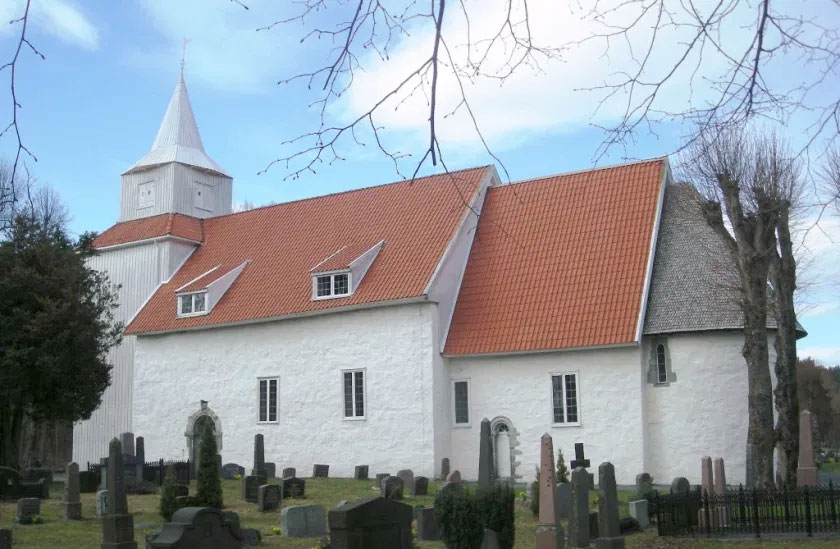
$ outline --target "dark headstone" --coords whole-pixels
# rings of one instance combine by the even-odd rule
[[[369,475],[369,466],[365,465],[356,465],[354,473],[354,479],[359,480],[367,480]]]
[[[392,475],[389,473],[380,473],[376,474],[376,487],[378,490],[381,486],[383,480]]]
[[[670,489],[670,493],[673,495],[681,495],[688,494],[691,490],[691,486],[688,480],[684,477],[677,477],[672,481]]]
[[[123,455],[124,456],[135,456],[135,441],[134,434],[130,432],[120,434],[120,439]]]
[[[258,489],[260,485],[265,484],[266,480],[265,476],[249,475],[241,477],[241,495],[242,499],[250,503],[257,503]]]
[[[329,512],[330,542],[330,549],[412,549],[412,526],[413,512],[411,506],[392,500],[379,497],[349,503]]]
[[[282,498],[299,498],[305,496],[305,480],[296,477],[282,478]]]
[[[22,477],[22,481],[27,482],[36,482],[45,478],[48,483],[53,483],[53,473],[51,469],[48,468],[33,467],[24,469]]]
[[[257,511],[263,512],[276,511],[282,506],[281,491],[281,486],[276,484],[267,484],[265,485],[261,485],[258,489]]]
[[[589,535],[590,539],[595,539],[596,543],[599,536],[599,513],[596,511],[590,511],[588,516],[589,520]]]
[[[243,528],[241,531],[241,537],[243,546],[256,546],[260,545],[261,541],[261,535],[259,529],[249,528]]]
[[[8,529],[0,528],[0,549],[12,549],[12,531]]]
[[[242,545],[242,539],[233,533],[235,528],[217,509],[201,507],[186,507],[177,510],[172,517],[172,521],[164,524],[159,534],[147,542],[147,548],[156,549],[187,549],[200,547],[204,549],[239,549]]]
[[[423,495],[427,495],[428,491],[428,477],[419,476],[415,477],[414,484],[414,488],[413,492],[415,496]]]
[[[572,491],[572,487],[570,483],[560,483],[556,485],[555,493],[556,495],[556,511],[558,519],[568,519],[570,514]]]
[[[440,479],[445,481],[450,471],[450,463],[449,458],[444,457],[446,458],[442,458],[441,462]]]
[[[65,481],[64,498],[62,502],[62,516],[69,520],[81,520],[81,506],[79,486],[79,469],[78,464],[74,462],[69,462],[66,468]]]
[[[575,459],[570,462],[570,465],[572,469],[579,467],[587,468],[590,467],[590,460],[585,458],[584,451],[584,443],[575,443]]]
[[[35,517],[40,515],[40,498],[20,498],[17,502],[17,513],[15,522],[19,524],[32,524]]]
[[[571,506],[569,520],[568,546],[572,548],[588,548],[590,539],[589,533],[589,480],[587,472],[581,467],[577,467],[572,472],[571,479],[572,491]]]
[[[222,478],[227,479],[235,479],[236,474],[240,476],[240,478],[245,475],[245,468],[235,463],[228,463],[223,465],[221,469],[221,474]]]
[[[480,545],[480,549],[501,549],[498,541],[498,534],[494,531],[490,529],[485,528],[481,546]]]
[[[389,476],[382,481],[380,488],[380,493],[381,497],[398,500],[403,498],[404,483],[400,477]]]
[[[600,534],[596,542],[596,549],[622,549],[626,546],[620,531],[617,492],[614,465],[609,462],[604,462],[599,467],[598,529]]]
[[[305,537],[312,537],[324,535],[326,531],[326,515],[324,507],[317,505],[304,505],[302,506],[286,507],[281,511],[282,533],[283,536],[296,538]]]
[[[145,450],[144,437],[140,436],[135,439],[135,457],[136,475],[136,479],[138,482],[143,480],[143,472],[145,461]]]
[[[100,483],[100,480],[96,472],[90,471],[79,471],[79,489],[80,493],[95,493]]]
[[[128,512],[127,501],[124,483],[123,450],[120,441],[115,438],[110,442],[107,475],[107,514],[102,518],[103,540],[101,545],[102,549],[136,549],[137,545],[134,539],[134,525],[133,516]],[[133,446],[133,434],[131,440]]]
[[[403,491],[406,491],[413,495],[414,483],[414,475],[412,470],[408,469],[404,469],[397,472],[396,476],[401,479],[403,487]]]
[[[282,471],[282,479],[294,477],[296,476],[296,469],[293,467],[287,467],[289,468],[284,468]]]
[[[635,482],[637,487],[640,487],[645,484],[650,484],[652,481],[652,476],[648,473],[644,472],[636,475]]]
[[[435,516],[433,507],[415,508],[415,516],[417,523],[417,536],[419,540],[434,541],[440,540],[440,531]]]
[[[479,489],[489,487],[494,480],[493,460],[493,456],[490,421],[486,418],[481,420],[480,433],[479,457],[478,478],[478,485]]]
[[[189,486],[182,484],[175,484],[174,487],[176,497],[181,497],[189,495]]]
[[[314,464],[313,467],[313,472],[312,476],[316,478],[320,477],[327,478],[329,474],[329,465],[321,464]]]
[[[266,477],[269,479],[276,478],[276,464],[273,462],[266,462],[265,465]]]
[[[253,476],[266,477],[264,451],[264,438],[262,434],[256,434],[254,438],[254,455],[253,468],[251,474]]]

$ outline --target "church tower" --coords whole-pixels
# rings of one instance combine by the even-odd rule
[[[120,222],[170,213],[178,213],[198,218],[205,218],[232,213],[232,179],[205,151],[191,106],[181,67],[180,75],[162,122],[150,151],[122,174]]]

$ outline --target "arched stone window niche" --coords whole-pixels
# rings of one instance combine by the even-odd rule
[[[186,439],[187,454],[193,466],[197,461],[200,439],[207,422],[212,422],[212,424],[218,452],[221,453],[223,440],[222,426],[221,421],[217,414],[209,407],[207,401],[202,400],[200,403],[200,409],[189,416],[184,434]]]
[[[517,467],[520,463],[515,457],[521,455],[521,451],[516,448],[519,446],[519,432],[514,428],[510,419],[503,416],[498,416],[491,420],[491,430],[495,472],[498,479],[503,481],[514,482],[519,478],[516,474]]]
[[[673,369],[667,338],[662,337],[658,337],[651,340],[649,348],[649,354],[647,378],[647,382],[655,386],[667,386],[676,381],[677,377]]]

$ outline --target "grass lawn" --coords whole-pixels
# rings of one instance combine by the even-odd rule
[[[819,470],[823,472],[832,473],[840,473],[840,462],[824,462],[819,466]]]
[[[59,517],[62,484],[53,484],[50,499],[41,502],[42,525],[19,525],[12,523],[16,513],[16,502],[0,503],[0,527],[12,529],[15,548],[97,548],[101,540],[101,522],[95,515],[95,494],[82,494],[83,521],[65,521]],[[272,527],[280,527],[280,512],[258,513],[255,505],[242,501],[239,496],[239,481],[227,480],[223,482],[224,498],[227,508],[238,513],[243,527],[258,528],[263,536],[263,545],[290,548],[313,548],[318,546],[318,538],[290,539],[273,534]],[[372,481],[358,481],[347,479],[306,479],[306,499],[285,502],[287,506],[295,504],[319,504],[330,510],[343,500],[351,500],[374,496],[378,493],[371,489]],[[129,509],[134,515],[135,539],[142,548],[145,534],[160,528],[162,520],[157,513],[159,499],[158,495],[129,495]],[[689,540],[661,538],[652,530],[626,537],[628,549],[642,547],[708,549],[722,545],[720,541]],[[538,524],[525,505],[516,503],[516,549],[534,548],[535,544],[534,530]],[[747,549],[769,547],[825,548],[838,545],[836,539],[831,541],[791,542],[748,541],[744,542],[726,542],[726,546],[735,546],[739,549]],[[403,501],[411,505],[433,506],[434,495],[407,498]],[[631,492],[619,491],[622,516],[626,515]],[[445,547],[441,542],[419,542],[419,547],[426,549]],[[432,483],[429,490],[433,494],[436,486]],[[193,482],[190,493],[196,489]],[[594,501],[594,491],[590,499]]]

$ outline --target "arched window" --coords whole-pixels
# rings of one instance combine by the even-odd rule
[[[656,353],[657,375],[658,383],[665,383],[667,380],[666,357],[664,344],[657,344]]]

